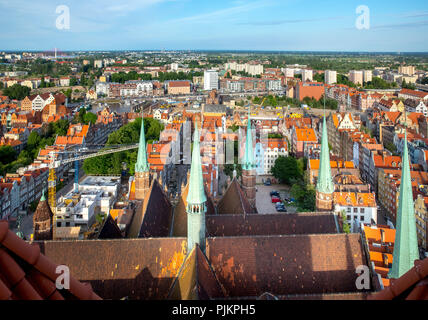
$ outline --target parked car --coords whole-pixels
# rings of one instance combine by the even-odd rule
[[[271,186],[271,182],[269,181],[267,181],[263,184],[266,186]]]
[[[272,197],[272,203],[282,203],[282,200],[276,197]]]
[[[274,196],[280,197],[280,195],[278,191],[271,191],[270,194],[271,197]]]
[[[276,207],[277,212],[287,212],[287,210],[284,205],[281,205]]]

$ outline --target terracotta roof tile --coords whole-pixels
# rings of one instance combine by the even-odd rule
[[[65,295],[77,299],[87,300],[100,299],[92,290],[91,286],[85,285],[74,278],[70,276],[70,289],[58,291],[53,283],[55,282],[58,276],[56,272],[57,265],[44,255],[37,244],[30,245],[9,230],[9,225],[7,221],[0,221],[0,299],[7,299],[31,300],[52,299],[60,299]]]

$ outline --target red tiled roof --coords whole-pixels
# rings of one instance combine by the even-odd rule
[[[422,261],[418,260],[414,262],[415,266],[398,279],[391,279],[388,287],[382,291],[369,296],[369,300],[428,300],[428,258]]]
[[[40,300],[44,299],[53,300],[63,300],[68,297],[81,300],[102,300],[99,296],[93,292],[90,284],[81,283],[74,278],[70,276],[70,290],[64,289],[60,291],[56,288],[55,282],[59,274],[55,273],[58,266],[40,252],[40,248],[38,244],[30,244],[21,239],[10,230],[7,221],[0,221],[0,300]]]

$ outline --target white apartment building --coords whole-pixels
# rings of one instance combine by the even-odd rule
[[[295,73],[295,69],[291,68],[282,68],[281,71],[283,72],[286,77],[290,77],[290,78],[294,77]]]
[[[349,72],[349,81],[353,82],[354,84],[358,84],[362,85],[363,83],[363,71],[359,71],[353,70]]]
[[[229,62],[225,64],[225,70],[233,70],[238,72],[243,71],[244,71],[253,76],[263,74],[264,70],[264,69],[263,65],[259,64],[250,63],[240,64],[236,62]]]
[[[57,227],[81,227],[81,231],[87,231],[95,221],[97,214],[109,214],[111,208],[116,201],[120,188],[120,177],[99,177],[89,176],[79,184],[77,193],[74,192],[74,189],[64,196],[59,199],[56,209]]]
[[[373,72],[370,70],[364,70],[363,73],[363,79],[364,83],[371,82],[373,78]]]
[[[103,60],[95,60],[94,63],[94,67],[97,68],[102,68],[103,66]]]
[[[398,73],[405,75],[412,76],[415,74],[415,67],[413,66],[400,66],[398,69]]]
[[[325,73],[325,83],[330,85],[333,84],[337,83],[337,71],[330,70],[326,70]]]
[[[218,72],[213,70],[208,70],[204,72],[204,90],[211,90],[215,89],[218,90],[219,88],[219,79]]]
[[[313,80],[313,70],[303,69],[301,73],[302,75],[302,81],[307,81],[312,82]]]

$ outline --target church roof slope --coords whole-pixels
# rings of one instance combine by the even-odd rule
[[[208,300],[214,298],[220,298],[225,296],[224,288],[220,284],[209,263],[206,257],[197,244],[186,259],[181,268],[176,280],[171,288],[168,298],[175,300]]]
[[[217,214],[246,214],[257,213],[256,209],[252,207],[248,200],[245,196],[237,179],[235,177],[231,183],[228,187],[224,195],[218,204],[217,209]]]
[[[367,264],[359,234],[335,234],[331,235],[308,235],[239,237],[207,238],[207,256],[220,282],[224,286],[230,297],[259,296],[266,292],[276,295],[321,294],[357,292],[355,282],[358,276],[355,271],[358,266]]]
[[[206,217],[207,234],[212,237],[249,236],[255,236],[264,235],[269,236],[276,235],[321,234],[328,234],[337,232],[335,219],[333,214],[329,213],[300,213],[296,214],[268,214],[264,215],[260,214],[240,215],[215,215]]]
[[[187,238],[152,238],[150,239],[86,240],[72,241],[48,241],[40,243],[41,250],[49,258],[70,268],[70,272],[79,280],[89,282],[97,294],[104,299],[112,299],[117,300],[126,297],[132,300],[158,300],[167,298],[168,292],[184,261],[187,253]]]
[[[154,179],[148,193],[141,205],[137,207],[136,211],[132,220],[128,237],[131,238],[142,238],[157,237],[168,237],[170,232],[172,217],[172,206],[167,196],[164,192],[156,179]]]

